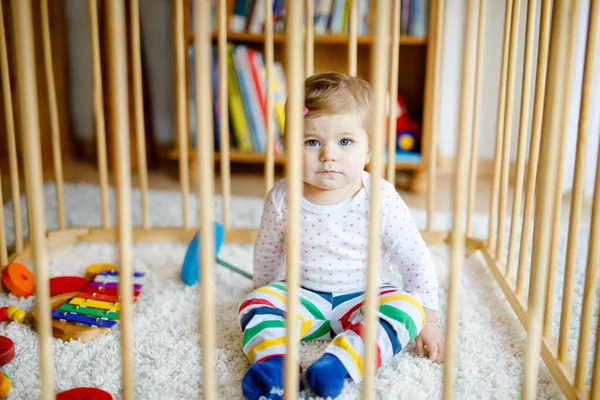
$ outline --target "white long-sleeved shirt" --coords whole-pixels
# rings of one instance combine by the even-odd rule
[[[371,175],[365,170],[362,175],[363,187],[355,196],[333,205],[315,205],[302,198],[300,221],[300,247],[301,285],[309,289],[326,292],[336,292],[352,289],[360,290],[366,287],[368,257],[369,193],[371,189]],[[430,253],[406,205],[392,184],[382,179],[380,183],[381,217],[381,241],[380,282],[388,282],[394,268],[402,275],[403,289],[419,299],[424,307],[433,310],[438,310],[438,282]],[[254,248],[254,268],[253,283],[256,288],[285,278],[285,250],[284,239],[286,231],[287,211],[286,178],[277,182],[266,197],[263,213]]]

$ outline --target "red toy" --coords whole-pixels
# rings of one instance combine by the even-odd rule
[[[80,388],[75,388],[64,391],[57,394],[56,399],[57,400],[111,400],[112,396],[107,392],[103,390],[97,388],[89,387],[78,387]]]
[[[397,97],[396,110],[396,152],[409,152],[418,153],[420,145],[420,131],[419,126],[415,121],[411,119],[401,94],[399,93]],[[386,115],[387,111],[387,105],[386,108]]]

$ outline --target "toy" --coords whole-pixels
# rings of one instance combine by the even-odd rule
[[[0,336],[0,365],[3,366],[9,363],[13,359],[15,355],[15,351],[14,342],[9,338],[5,336]],[[4,398],[10,392],[11,386],[11,381],[5,373],[0,373],[0,398]]]
[[[100,271],[106,271],[110,270],[113,271],[117,270],[116,266],[113,264],[101,263],[97,263],[99,264],[93,264],[88,266],[86,270],[86,276],[85,274],[86,279],[91,280],[93,280]]]
[[[181,274],[182,281],[187,285],[194,285],[199,279],[199,250],[198,241],[199,235],[197,232],[188,246],[182,265]],[[218,258],[218,256],[224,237],[224,229],[222,225],[216,222],[214,223],[215,233],[214,231],[215,242],[215,257],[217,264],[221,265],[249,279],[252,279],[252,275]]]
[[[396,152],[411,152],[415,153],[419,152],[420,144],[420,132],[419,125],[409,117],[408,111],[401,94],[399,93],[397,97],[396,110],[396,125],[395,123],[396,141],[395,146]],[[389,94],[386,99],[389,105]],[[388,119],[389,117],[389,113],[387,113]],[[389,108],[386,105],[386,110]]]
[[[0,373],[0,398],[3,398],[7,396],[10,391],[11,387],[11,382],[7,375],[4,373]]]
[[[89,387],[80,387],[71,389],[61,392],[56,396],[56,400],[111,400],[112,396],[107,392],[103,390],[97,388]]]
[[[79,340],[85,343],[107,333],[118,324],[120,307],[118,288],[118,271],[100,271],[96,276],[82,291],[61,294],[50,298],[53,332],[53,336],[64,341]],[[134,272],[133,277],[134,281],[133,288],[133,305],[141,293],[143,272]],[[31,316],[33,325],[38,320],[35,310]]]
[[[88,279],[76,276],[61,276],[49,279],[50,289],[50,296],[55,296],[61,294],[79,291],[83,290],[90,282]]]
[[[9,338],[5,336],[0,336],[0,366],[3,366],[9,363],[13,359],[15,355],[15,351],[14,342]]]
[[[7,290],[19,297],[28,297],[32,295],[34,291],[35,280],[31,271],[23,265],[18,263],[9,263],[2,273],[2,282]]]
[[[12,320],[19,323],[23,323],[27,314],[22,310],[15,306],[5,306],[0,309],[0,321]]]

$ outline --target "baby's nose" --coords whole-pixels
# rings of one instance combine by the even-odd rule
[[[337,151],[330,146],[323,146],[321,153],[321,159],[324,161],[333,161],[337,160],[338,156]]]

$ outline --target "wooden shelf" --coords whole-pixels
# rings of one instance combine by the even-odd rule
[[[243,33],[239,33],[227,32],[227,41],[254,43],[263,43],[265,39],[265,35],[261,34]],[[320,44],[347,45],[349,40],[348,35],[316,35],[314,38],[314,44],[316,45]],[[427,44],[427,37],[416,37],[404,35],[400,35],[400,45],[421,46]],[[357,36],[357,44],[362,45],[369,45],[373,43],[373,36]],[[274,43],[285,43],[287,39],[285,34],[278,33],[273,35],[273,39]],[[194,35],[193,32],[189,32],[188,39],[192,43]],[[216,40],[218,36],[216,33],[212,33],[212,38]]]
[[[249,152],[242,152],[234,150],[230,150],[230,164],[264,164],[266,156],[264,153]],[[417,160],[413,161],[396,161],[396,169],[401,170],[408,170],[415,171],[423,169],[424,166],[422,160]],[[284,154],[275,154],[275,165],[284,165],[286,159]],[[175,160],[179,160],[179,150],[176,148],[169,153],[169,157]],[[195,160],[196,156],[196,150],[192,150],[187,154],[189,155],[188,159],[191,161]],[[221,158],[219,152],[213,153],[215,163],[219,162]]]

